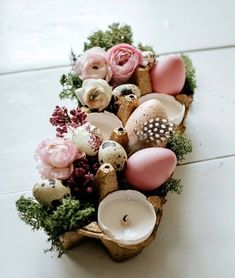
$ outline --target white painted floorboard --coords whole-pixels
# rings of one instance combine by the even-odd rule
[[[187,158],[187,162],[197,161],[209,159],[222,156],[235,155],[235,146],[234,142],[235,134],[235,96],[234,92],[235,84],[235,48],[230,49],[209,51],[194,53],[190,54],[196,69],[197,82],[198,86],[194,95],[193,103],[189,111],[189,114],[186,120],[186,135],[192,140],[193,146],[193,152]]]
[[[235,164],[235,97],[234,93],[235,83],[235,1],[231,0],[180,0],[176,1],[144,0],[117,1],[101,0],[56,0],[39,1],[35,0],[0,0],[0,102],[1,106],[0,135],[1,154],[0,167],[0,277],[9,278],[78,278],[127,278],[212,278],[234,278],[235,272],[235,178],[234,174]],[[88,241],[71,251],[61,259],[57,259],[55,254],[44,254],[42,250],[50,247],[43,232],[31,232],[30,228],[20,221],[15,208],[15,201],[24,193],[30,196],[33,184],[39,180],[33,156],[36,145],[40,140],[54,135],[54,130],[49,123],[49,118],[56,104],[74,107],[75,103],[59,100],[58,94],[61,89],[58,78],[70,68],[61,66],[68,65],[70,46],[79,53],[82,49],[82,43],[91,32],[104,27],[113,22],[129,23],[133,28],[135,41],[152,44],[159,53],[178,52],[185,50],[201,50],[189,53],[197,70],[198,87],[186,122],[187,128],[186,134],[193,141],[193,153],[186,158],[186,165],[177,166],[175,176],[181,178],[184,188],[182,195],[169,194],[162,221],[155,241],[136,258],[120,264],[112,262],[98,241]],[[17,71],[29,71],[15,74],[3,74]],[[36,70],[40,68],[52,68],[47,70]]]
[[[235,2],[231,0],[189,0],[180,0],[176,1],[166,0],[121,0],[117,1],[111,0],[75,0],[59,1],[49,0],[45,1],[33,0],[0,0],[0,72],[9,72],[68,64],[68,55],[72,46],[78,53],[82,51],[84,41],[93,31],[103,28],[114,22],[128,23],[133,27],[135,41],[153,45],[159,53],[174,52],[183,50],[223,46],[235,45],[235,23],[234,18]]]
[[[154,278],[158,277],[167,278],[200,278],[209,277],[218,278],[222,276],[228,278],[234,277],[235,269],[235,249],[234,245],[235,239],[235,225],[234,221],[235,201],[235,178],[233,173],[235,166],[235,157],[217,160],[178,167],[175,175],[182,178],[184,186],[182,195],[170,194],[164,210],[163,219],[158,231],[156,240],[137,257],[124,263],[113,263],[98,242],[94,241],[85,242],[65,255],[61,259],[57,259],[55,254],[43,254],[43,250],[50,246],[46,241],[46,236],[41,232],[32,233],[29,227],[19,220],[15,207],[15,201],[21,194],[12,194],[0,196],[0,218],[1,222],[0,231],[1,244],[0,255],[0,276],[8,278],[37,278],[41,277],[48,278],[52,277],[63,278],[99,278],[121,277],[128,278]]]
[[[48,121],[57,103],[73,106],[71,102],[68,103],[59,101],[58,93],[61,88],[59,83],[59,79],[62,72],[66,72],[68,68],[56,70],[41,71],[0,76],[1,98],[1,102],[3,119],[0,124],[2,133],[0,140],[2,146],[0,168],[1,166],[0,185],[0,194],[6,192],[12,192],[24,190],[32,188],[32,183],[36,182],[39,178],[35,168],[34,153],[36,146],[41,140],[55,136],[55,130]]]

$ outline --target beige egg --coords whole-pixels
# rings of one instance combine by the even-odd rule
[[[48,180],[44,180],[44,181],[40,183],[36,183],[33,188],[33,195],[37,201],[41,204],[45,206],[53,206],[57,204],[58,202],[64,198],[71,196],[70,188],[63,185],[63,183],[59,180],[55,179],[52,179]]]
[[[128,120],[126,124],[125,128],[128,134],[129,140],[129,146],[131,150],[135,145],[139,143],[140,138],[147,139],[148,138],[145,136],[146,130],[148,133],[149,129],[149,125],[152,130],[157,130],[158,127],[156,127],[151,126],[160,121],[158,120],[164,119],[164,122],[167,121],[167,114],[164,107],[161,102],[155,99],[151,99],[143,103],[138,107],[135,110],[131,115]],[[162,143],[162,141],[156,140],[155,144],[151,144],[151,146],[155,146],[164,147],[167,143],[165,139]]]
[[[98,152],[98,159],[100,164],[109,163],[113,166],[116,171],[122,171],[127,160],[127,155],[125,149],[118,143],[114,141],[110,140],[105,140],[101,145]]]

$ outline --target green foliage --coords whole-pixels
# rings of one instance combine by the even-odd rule
[[[160,196],[166,196],[168,193],[169,192],[180,194],[181,194],[183,186],[181,185],[181,181],[180,179],[170,178],[162,185],[156,189],[148,193],[149,196],[155,195]]]
[[[170,178],[166,183],[159,188],[159,190],[162,195],[166,195],[169,191],[173,193],[181,194],[183,186],[181,185],[181,181],[180,179]]]
[[[77,60],[77,56],[72,48],[71,47],[70,56],[70,60],[72,65],[74,66]]]
[[[174,152],[176,156],[178,161],[180,161],[184,160],[186,154],[191,153],[192,151],[192,144],[190,140],[182,133],[178,131],[176,132],[174,132],[168,140],[168,143],[166,147]]]
[[[192,60],[187,55],[183,54],[181,56],[184,62],[186,69],[186,79],[182,92],[188,95],[191,94],[193,94],[196,87],[197,87],[196,82],[195,69],[192,63]]]
[[[107,30],[105,31],[99,30],[95,32],[87,38],[88,41],[84,43],[84,51],[93,47],[98,46],[106,50],[117,44],[124,43],[132,44],[133,40],[132,36],[133,36],[131,28],[129,25],[122,25],[122,26],[118,23],[114,23],[111,25],[109,25]]]
[[[42,206],[32,198],[26,198],[22,195],[16,202],[16,207],[19,213],[20,218],[27,224],[31,226],[33,230],[39,230],[43,225],[45,217],[46,218],[48,213],[46,208]]]
[[[48,240],[50,240],[52,245],[49,251],[54,249],[59,251],[59,257],[63,252],[63,248],[59,241],[59,236],[65,232],[80,228],[90,223],[91,219],[93,219],[95,212],[94,206],[89,203],[82,203],[78,200],[70,198],[63,199],[61,205],[54,209],[48,208],[43,206],[38,203],[32,198],[26,198],[22,195],[16,202],[16,207],[19,213],[20,218],[27,224],[31,226],[32,230],[36,230],[43,229],[49,237]]]
[[[78,76],[71,72],[70,71],[67,75],[65,74],[62,75],[60,81],[61,85],[63,86],[63,90],[61,91],[59,95],[60,99],[63,99],[68,98],[72,100],[75,99],[78,101],[75,91],[77,89],[81,87],[82,85],[82,81]]]
[[[151,51],[157,56],[156,52],[155,51],[152,46],[148,45],[143,45],[142,43],[138,43],[137,48],[142,51]]]

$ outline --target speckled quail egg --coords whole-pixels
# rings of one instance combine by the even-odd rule
[[[44,181],[40,183],[36,183],[33,188],[33,195],[37,201],[41,204],[45,206],[53,206],[57,204],[58,202],[64,198],[71,196],[70,188],[63,185],[61,181],[56,179],[51,179],[49,180],[44,180]]]
[[[121,97],[119,96],[124,96],[132,94],[136,95],[139,98],[141,96],[141,92],[139,88],[139,87],[135,86],[137,85],[131,84],[123,84],[118,86],[112,91],[112,95],[116,98]]]
[[[105,163],[109,163],[113,166],[116,171],[120,171],[123,170],[125,163],[127,160],[127,155],[125,149],[118,143],[114,141],[110,140],[105,140],[101,145],[99,149],[98,154],[99,163],[101,164]]]

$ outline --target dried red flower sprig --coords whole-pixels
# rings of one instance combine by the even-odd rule
[[[56,136],[59,137],[63,137],[65,132],[66,134],[68,130],[68,127],[76,128],[86,123],[87,121],[87,114],[82,111],[79,108],[73,109],[68,112],[68,109],[65,107],[61,107],[57,105],[50,119],[50,123],[54,126],[56,126]]]
[[[95,155],[95,157],[87,156],[86,158],[74,161],[73,165],[74,169],[74,170],[70,177],[64,181],[64,185],[65,184],[70,187],[72,196],[73,196],[79,199],[89,198],[90,199],[95,193],[95,186],[94,177],[99,167],[98,159]]]
[[[71,175],[67,179],[63,181],[64,184],[70,187],[72,196],[82,200],[87,199],[91,200],[95,194],[95,186],[94,177],[99,167],[98,159],[97,156],[86,156],[86,158],[75,160],[73,163],[73,171]],[[66,107],[61,107],[57,105],[50,119],[50,123],[55,127],[56,125],[57,137],[63,137],[66,132],[67,134],[68,128],[76,128],[87,123],[87,117],[86,113],[77,108],[69,111]]]

